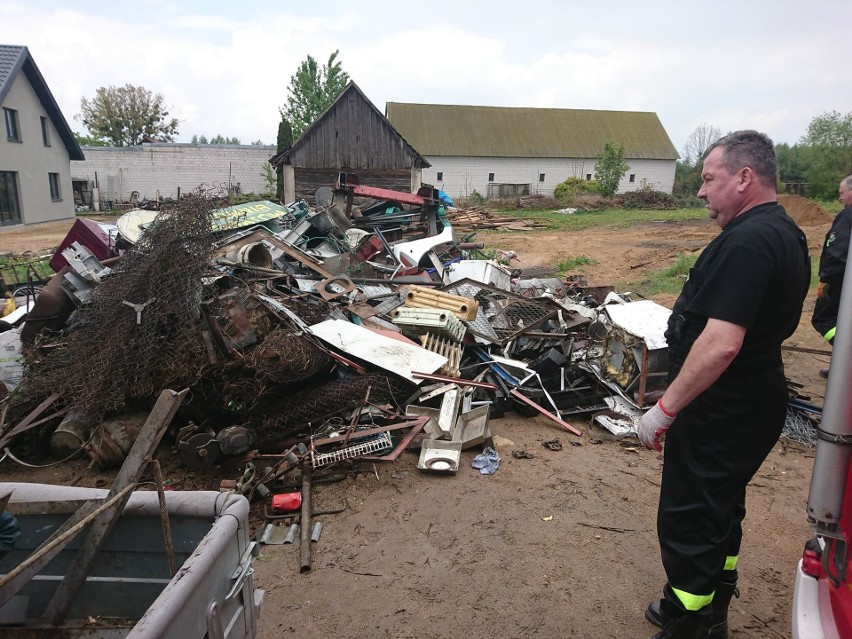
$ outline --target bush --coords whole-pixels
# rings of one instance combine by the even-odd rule
[[[674,209],[678,208],[677,202],[673,196],[667,193],[650,189],[642,189],[628,192],[620,196],[623,203],[624,208],[631,209]]]
[[[556,199],[564,201],[575,195],[589,195],[599,193],[599,185],[597,180],[585,180],[579,177],[571,176],[556,186],[554,192]]]

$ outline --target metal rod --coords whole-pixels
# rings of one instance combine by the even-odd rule
[[[300,572],[304,573],[311,570],[311,551],[310,547],[311,519],[311,479],[312,471],[310,462],[306,460],[302,466],[302,504],[300,522]]]

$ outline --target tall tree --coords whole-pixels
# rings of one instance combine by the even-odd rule
[[[695,128],[685,142],[683,150],[683,160],[686,164],[694,167],[702,158],[706,149],[722,137],[720,130],[716,127],[705,122]]]
[[[628,170],[629,166],[624,158],[624,146],[613,141],[607,141],[604,146],[601,152],[597,157],[597,163],[595,169],[595,178],[598,182],[599,186],[599,190],[601,194],[608,197],[614,195],[618,189],[619,183],[621,179]]]
[[[809,159],[806,175],[808,182],[808,194],[815,198],[834,199],[837,195],[838,185],[841,179],[852,174],[852,111],[842,115],[839,111],[831,111],[816,117],[810,123],[806,134],[802,137],[800,144],[808,147],[807,155]]]
[[[76,116],[89,131],[92,137],[105,139],[114,146],[130,146],[139,144],[145,139],[154,139],[170,143],[178,132],[179,121],[175,118],[170,118],[162,94],[155,94],[143,87],[127,84],[122,87],[101,87],[97,89],[95,97],[89,100],[84,97],[81,101],[81,113]]]
[[[293,136],[296,140],[336,98],[349,82],[349,76],[342,68],[342,63],[337,58],[340,50],[336,50],[329,58],[327,63],[320,68],[316,60],[310,55],[301,64],[295,74],[291,77],[286,106],[279,108],[282,117],[287,119],[292,129]]]

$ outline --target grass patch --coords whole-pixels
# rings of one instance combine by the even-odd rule
[[[12,287],[27,283],[31,281],[40,283],[49,279],[55,274],[49,265],[49,258],[30,258],[22,260],[13,258],[6,256],[0,256],[0,277],[5,283],[7,287]]]
[[[583,271],[583,265],[596,265],[598,262],[592,258],[581,256],[577,256],[558,262],[555,266],[556,269],[561,275],[571,271]]]
[[[674,264],[651,274],[649,278],[638,286],[640,294],[647,297],[659,294],[679,294],[690,270],[696,262],[699,255],[678,253]]]
[[[707,220],[707,215],[704,209],[685,208],[670,210],[616,209],[606,209],[598,211],[578,211],[572,214],[566,214],[556,213],[551,210],[502,210],[498,212],[502,215],[511,216],[520,219],[537,219],[544,223],[548,229],[557,230],[576,230],[603,225],[628,226],[635,223],[662,221]]]

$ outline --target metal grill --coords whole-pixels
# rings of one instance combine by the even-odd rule
[[[212,246],[211,221],[211,201],[199,193],[182,198],[177,204],[162,211],[137,242],[114,267],[112,275],[99,284],[89,299],[78,308],[67,323],[67,335],[62,337],[40,336],[26,368],[21,391],[34,398],[59,391],[72,408],[94,415],[121,408],[129,398],[150,397],[161,389],[190,382],[205,365],[205,348],[197,325],[203,275],[207,274]]]
[[[311,451],[311,459],[312,467],[315,468],[331,464],[336,462],[372,454],[384,451],[393,447],[392,439],[389,433],[384,432],[379,434],[374,438],[367,441],[358,443],[344,448],[326,453],[317,453],[313,448]]]
[[[556,315],[558,309],[549,300],[532,300],[471,279],[463,279],[442,288],[445,292],[474,299],[480,304],[476,319],[472,321],[464,321],[471,333],[498,345],[503,346],[522,333],[537,327]]]

